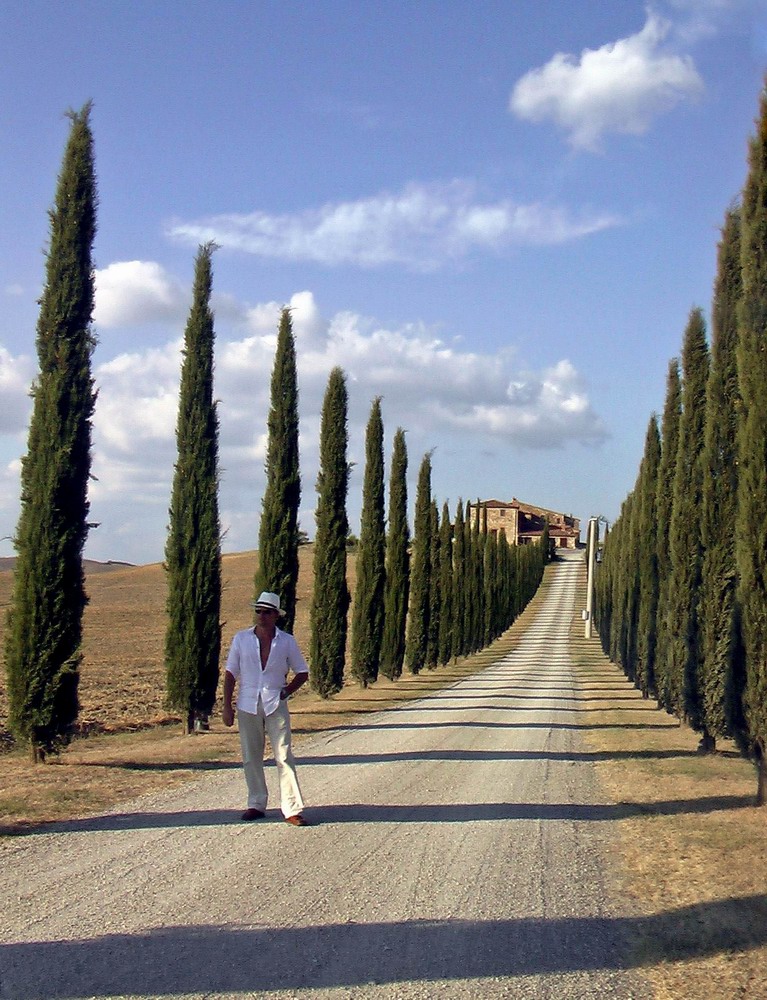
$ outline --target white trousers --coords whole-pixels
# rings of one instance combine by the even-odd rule
[[[248,790],[248,807],[266,811],[268,792],[264,771],[264,756],[265,734],[269,736],[278,774],[282,814],[287,818],[302,812],[304,805],[298,782],[291,745],[291,731],[287,700],[283,700],[272,714],[265,716],[262,703],[259,698],[257,715],[238,710],[238,723],[244,772]]]

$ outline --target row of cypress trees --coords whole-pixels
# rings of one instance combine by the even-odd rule
[[[449,662],[452,658],[478,650],[498,636],[526,604],[539,585],[548,548],[546,537],[539,548],[510,547],[504,536],[489,535],[478,504],[472,518],[460,501],[452,525],[446,503],[441,518],[431,492],[431,454],[424,455],[419,472],[412,539],[407,518],[407,452],[403,428],[394,433],[389,485],[388,528],[385,513],[384,430],[380,396],[373,400],[366,430],[361,525],[356,564],[356,581],[351,622],[348,615],[352,599],[347,582],[348,520],[346,508],[350,467],[348,459],[348,393],[345,373],[338,366],[330,372],[321,414],[313,574],[314,586],[311,602],[309,656],[311,685],[324,698],[344,687],[348,644],[352,678],[365,687],[375,682],[380,674],[395,680],[405,667],[412,673]],[[286,580],[297,560],[299,489],[289,496],[281,481],[286,473],[298,483],[298,399],[294,344],[289,309],[283,309],[273,377],[264,503],[255,590],[273,589],[272,580]],[[295,575],[291,588],[284,587],[288,623],[295,618]],[[280,504],[280,522],[267,509],[272,502]],[[283,509],[289,502],[295,506],[291,516]]]
[[[652,415],[637,479],[605,544],[603,561],[597,581],[597,621],[605,650],[645,694],[700,733],[700,752],[714,751],[717,739],[731,737],[758,766],[758,804],[767,801],[767,488],[767,144],[767,92],[762,92],[757,130],[749,145],[749,171],[740,202],[727,209],[718,250],[710,349],[703,312],[692,309],[684,335],[681,359],[669,362],[662,426]]]
[[[50,238],[37,332],[39,372],[32,389],[33,409],[21,480],[21,510],[15,538],[17,561],[5,646],[10,728],[17,741],[30,746],[34,761],[42,761],[71,741],[77,719],[83,612],[87,602],[82,556],[88,528],[92,417],[96,398],[92,375],[94,282],[93,250],[97,202],[90,103],[70,115],[71,127],[50,219]],[[548,547],[516,549],[480,528],[480,511],[458,505],[453,526],[445,503],[441,520],[431,493],[431,455],[425,456],[420,470],[412,547],[407,518],[407,454],[403,429],[394,434],[386,535],[381,400],[374,399],[367,430],[363,504],[351,646],[352,676],[365,687],[379,676],[399,677],[405,663],[413,673],[478,649],[502,632],[537,589]],[[200,246],[196,260],[192,303],[185,331],[176,435],[177,447],[165,553],[168,587],[165,651],[167,705],[181,713],[186,732],[206,720],[215,703],[220,668],[221,536],[218,501],[218,415],[213,393],[215,331],[211,304],[213,243]],[[350,599],[346,578],[348,523],[346,505],[349,478],[346,377],[340,367],[331,371],[322,410],[310,651],[312,686],[325,697],[343,686]],[[294,623],[298,569],[300,488],[296,356],[289,309],[281,314],[271,386],[266,473],[254,594],[264,589],[280,592],[289,630]]]

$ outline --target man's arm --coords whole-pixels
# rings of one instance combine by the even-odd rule
[[[309,676],[308,673],[303,672],[298,674],[294,674],[290,682],[281,689],[280,698],[281,700],[285,700],[302,686],[307,681]]]

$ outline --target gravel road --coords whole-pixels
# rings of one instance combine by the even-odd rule
[[[651,991],[635,972],[626,972],[621,932],[627,916],[608,895],[603,877],[613,804],[603,798],[582,747],[567,636],[582,556],[558,563],[547,601],[514,653],[453,687],[408,706],[366,717],[362,723],[305,739],[298,747],[299,774],[313,826],[300,830],[286,825],[273,807],[264,821],[246,825],[238,820],[246,798],[240,768],[222,768],[169,793],[149,795],[111,814],[56,825],[0,844],[0,999],[5,1000],[69,1000],[94,997],[283,998],[647,998]],[[275,772],[268,768],[270,787],[276,792]]]

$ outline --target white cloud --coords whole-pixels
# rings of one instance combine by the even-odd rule
[[[511,349],[484,355],[445,341],[422,323],[390,329],[349,311],[324,319],[311,292],[305,289],[290,299],[296,331],[300,403],[300,447],[303,488],[302,525],[310,531],[318,457],[319,415],[330,369],[340,364],[349,377],[349,457],[355,464],[350,492],[350,520],[355,524],[364,458],[364,435],[372,398],[382,395],[385,426],[390,437],[398,425],[407,429],[410,453],[415,457],[438,444],[446,461],[453,497],[471,492],[473,484],[460,477],[466,460],[489,449],[502,456],[510,449],[545,450],[597,443],[607,436],[578,371],[565,359],[539,372],[524,370]],[[99,393],[94,418],[91,517],[102,525],[88,540],[89,556],[147,562],[162,559],[173,470],[182,342],[178,337],[160,347],[124,353],[93,369]],[[271,303],[253,308],[238,304],[235,313],[251,319],[243,328],[218,336],[215,374],[220,430],[221,506],[227,550],[254,549],[264,478],[267,416],[279,307]],[[13,530],[18,509],[18,457],[23,447],[20,434],[12,439],[9,426],[4,439],[10,462],[0,483],[0,522]],[[31,364],[0,349],[0,412],[7,414],[11,400],[25,400]]]
[[[95,276],[96,293],[95,298],[94,322],[97,327],[108,328],[142,325],[146,323],[184,320],[191,306],[191,293],[176,279],[172,277],[157,263],[134,260],[116,262],[101,270],[97,270]]]
[[[178,222],[170,226],[169,235],[192,244],[214,240],[224,247],[270,258],[311,261],[329,266],[347,264],[370,268],[396,264],[416,270],[431,270],[468,257],[476,251],[498,252],[509,246],[561,244],[619,224],[620,220],[608,213],[573,213],[561,206],[550,206],[542,203],[520,204],[508,199],[486,204],[476,202],[473,185],[459,180],[440,185],[411,184],[396,194],[383,193],[360,201],[331,204],[294,214],[270,215],[264,212],[222,215],[196,221]]]
[[[34,373],[32,361],[28,356],[13,357],[8,350],[0,345],[0,405],[0,434],[20,434],[27,426],[31,409],[31,401],[29,395],[29,389]]]
[[[578,59],[570,54],[558,53],[544,66],[530,71],[516,83],[510,99],[510,108],[518,117],[534,122],[553,121],[569,134],[569,141],[575,148],[596,150],[604,133],[613,132],[639,135],[647,131],[654,119],[686,99],[697,97],[703,90],[703,84],[691,57],[663,48],[672,25],[650,11],[644,26],[639,33],[606,45],[596,50],[585,49]]]
[[[23,286],[16,284],[10,284],[4,287],[4,292],[7,296],[17,298],[23,296],[24,292]]]

